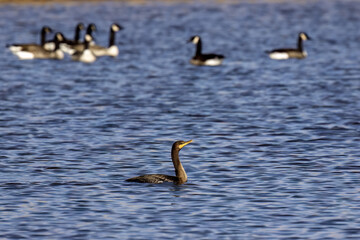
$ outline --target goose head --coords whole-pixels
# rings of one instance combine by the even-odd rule
[[[193,36],[187,41],[193,43],[194,44],[198,44],[200,40],[200,36],[197,35]]]
[[[299,35],[299,36],[303,41],[310,40],[312,39],[304,32],[300,32]]]
[[[123,27],[121,25],[114,23],[111,25],[111,31],[116,32],[117,32],[123,29]]]
[[[92,32],[97,30],[97,28],[95,24],[93,23],[92,23],[88,25],[86,33],[89,34],[93,33]]]

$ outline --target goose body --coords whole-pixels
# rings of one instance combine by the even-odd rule
[[[192,142],[192,140],[188,141],[177,141],[172,145],[172,149],[171,154],[172,160],[175,170],[175,175],[177,176],[172,176],[160,174],[149,174],[131,178],[126,180],[126,181],[130,182],[147,183],[155,183],[157,184],[167,182],[172,182],[176,184],[182,184],[186,182],[187,182],[187,175],[180,161],[179,156],[179,152],[183,147]]]
[[[98,57],[101,56],[107,56],[116,57],[119,53],[118,47],[115,44],[115,33],[123,29],[120,25],[114,23],[114,24],[111,25],[110,30],[109,41],[109,45],[108,47],[104,47],[97,45],[92,45],[91,44],[90,49],[94,54],[94,55]]]
[[[9,45],[7,46],[10,51],[20,59],[24,60],[29,59],[33,59],[33,57],[34,53],[43,51],[45,47],[43,47],[46,42],[46,34],[52,32],[52,30],[49,26],[45,26],[41,29],[40,36],[40,44],[33,43],[25,44],[15,44]]]
[[[221,65],[225,57],[223,55],[213,54],[203,54],[202,51],[202,44],[200,36],[194,36],[190,38],[189,42],[191,42],[196,45],[196,50],[195,54],[190,61],[191,64],[201,66],[216,66]]]
[[[307,52],[304,50],[303,45],[303,41],[310,40],[310,38],[306,33],[302,32],[300,32],[298,38],[298,43],[297,48],[291,48],[277,49],[267,52],[270,58],[272,59],[279,60],[283,60],[287,59],[292,58],[302,59],[307,57]]]
[[[56,33],[54,39],[55,45],[55,49],[53,50],[47,50],[43,47],[41,46],[38,48],[30,48],[30,52],[29,49],[22,49],[21,51],[17,51],[15,55],[19,57],[19,59],[23,60],[40,59],[55,59],[59,60],[64,58],[64,53],[60,50],[59,46],[61,42],[64,39],[62,34],[60,33]]]

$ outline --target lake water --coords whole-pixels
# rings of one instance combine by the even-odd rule
[[[0,239],[360,239],[360,31],[360,5],[358,1],[322,1],[209,2],[205,1],[182,3],[151,2],[146,4],[112,2],[42,5],[0,5],[0,160]],[[116,58],[100,58],[93,64],[74,62],[68,57],[61,61],[40,60],[20,61],[4,47],[9,43],[39,42],[39,29],[46,24],[72,38],[75,25],[80,21],[86,24],[93,22],[97,25],[96,40],[100,45],[107,45],[109,25],[115,21],[125,28],[116,34],[120,55]],[[182,185],[166,184],[143,184],[124,182],[128,178],[148,173],[175,174],[169,153],[174,140],[195,140],[181,151],[180,157],[188,176],[188,182]],[[276,61],[269,59],[264,52],[275,48],[296,46],[297,33],[304,30],[313,39],[304,43],[309,57],[303,60]],[[195,33],[203,37],[203,51],[222,54],[227,57],[221,67],[199,67],[190,65],[189,61],[196,47],[186,42]]]

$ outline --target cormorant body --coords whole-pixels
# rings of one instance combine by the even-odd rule
[[[126,181],[130,182],[147,183],[157,183],[172,182],[176,184],[182,184],[186,182],[187,182],[187,176],[185,171],[180,161],[179,156],[179,152],[183,147],[192,142],[192,140],[188,141],[177,141],[172,145],[172,149],[171,154],[172,160],[175,170],[175,175],[177,176],[172,176],[160,174],[149,174],[131,178],[126,180]]]

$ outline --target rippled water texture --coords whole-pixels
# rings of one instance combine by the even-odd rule
[[[0,70],[0,239],[360,239],[360,66],[359,42],[360,4],[356,1],[323,1],[276,3],[216,3],[212,2],[178,3],[153,2],[141,5],[114,2],[64,5],[0,5]],[[116,35],[120,53],[117,58],[100,58],[93,64],[73,63],[68,56],[64,61],[20,61],[5,48],[6,43],[39,41],[38,31],[45,24],[71,37],[78,21],[96,23],[99,31],[94,35],[99,44],[107,45],[109,24],[117,22],[125,28]],[[169,155],[174,140],[195,140],[181,151],[180,156],[189,179],[185,185],[127,183],[125,179],[147,173],[175,174]],[[309,57],[303,60],[273,61],[263,52],[274,48],[295,46],[299,31],[306,31],[313,41],[304,42]],[[187,41],[194,34],[202,35],[204,51],[226,55],[223,67],[196,67],[188,63],[195,50]]]

